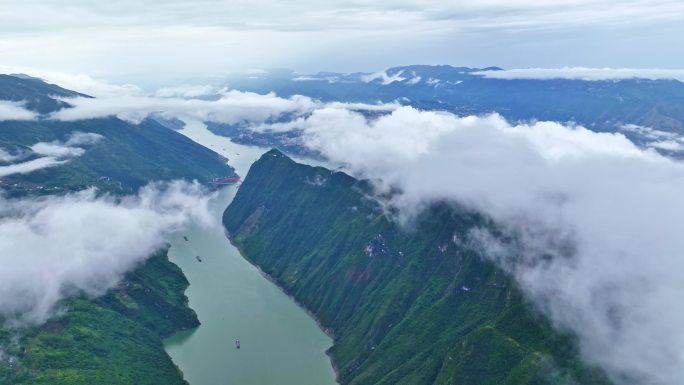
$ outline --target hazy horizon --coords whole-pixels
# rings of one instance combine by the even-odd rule
[[[206,0],[189,4],[178,1],[150,1],[143,4],[131,1],[102,4],[75,0],[60,0],[49,3],[28,0],[0,10],[2,65],[83,74],[118,83],[167,82],[174,79],[204,79],[254,69],[289,68],[301,72],[333,71],[338,72],[371,72],[394,66],[412,64],[449,64],[458,66],[520,68],[541,67],[684,68],[684,56],[677,50],[684,11],[684,4],[673,0],[651,1],[631,0],[616,4],[607,0],[515,1],[490,0],[476,3],[403,0],[391,2],[348,0],[322,4],[310,1],[282,4],[272,0],[232,1]]]

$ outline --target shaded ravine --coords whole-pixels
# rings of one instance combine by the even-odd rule
[[[211,203],[211,209],[218,225],[211,229],[192,228],[172,241],[168,257],[182,269],[190,283],[187,293],[190,307],[196,311],[202,325],[197,329],[180,333],[165,342],[167,352],[183,372],[186,380],[192,385],[268,385],[272,384],[285,385],[336,385],[334,372],[325,351],[333,342],[320,330],[315,321],[311,318],[274,284],[262,276],[257,269],[244,259],[226,237],[220,222],[224,210],[234,197],[236,187],[223,188]],[[200,123],[190,123],[181,133],[229,158],[231,164],[241,176],[245,175],[250,165],[265,150],[235,144],[210,132]],[[241,349],[235,347],[235,339],[240,339]],[[200,256],[202,263],[195,257]]]

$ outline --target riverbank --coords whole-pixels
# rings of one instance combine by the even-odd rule
[[[231,244],[237,249],[241,256],[255,268],[256,268],[261,275],[276,286],[303,311],[312,319],[314,320],[320,330],[333,340],[333,346],[335,341],[335,337],[334,332],[330,329],[325,327],[317,316],[307,308],[291,293],[273,277],[261,269],[261,267],[252,260],[237,243],[233,240],[228,231],[225,231],[225,235]],[[329,360],[335,374],[335,380],[339,385],[339,370],[334,358],[330,352],[332,346],[324,351]]]
[[[165,341],[166,350],[191,385],[274,385],[336,385],[336,373],[326,352],[332,345],[332,339],[322,332],[315,320],[275,284],[264,277],[228,240],[220,223],[224,211],[235,195],[236,186],[229,186],[219,191],[217,198],[210,203],[211,214],[216,217],[217,226],[210,229],[191,228],[173,240],[169,255],[172,261],[180,267],[190,283],[186,294],[202,325],[196,329],[180,333]],[[253,162],[267,150],[258,148],[236,145],[225,138],[214,136],[201,123],[195,122],[179,132],[228,158],[240,176],[244,176]],[[241,342],[241,349],[236,349],[233,342],[238,338]],[[197,261],[196,256],[201,256],[202,262]]]

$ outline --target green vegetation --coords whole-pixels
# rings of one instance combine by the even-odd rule
[[[474,226],[490,225],[484,217],[451,205],[437,204],[424,213],[412,229],[404,229],[388,219],[375,201],[368,198],[369,186],[344,174],[298,164],[273,149],[252,166],[235,199],[224,214],[224,224],[234,241],[250,259],[315,315],[334,336],[335,343],[330,352],[339,370],[339,380],[345,385],[376,384],[391,385],[448,384],[509,385],[534,384],[608,384],[605,374],[580,362],[574,337],[559,333],[526,302],[514,282],[502,271],[471,249],[459,243]]]
[[[114,193],[131,193],[153,180],[160,181],[178,179],[196,179],[202,182],[207,182],[216,177],[233,176],[234,172],[218,154],[195,143],[186,137],[153,121],[147,121],[135,126],[115,118],[70,122],[42,121],[10,121],[0,122],[0,148],[26,148],[37,142],[65,141],[73,131],[101,134],[104,139],[92,145],[84,146],[86,151],[82,156],[69,159],[67,163],[25,174],[17,174],[3,177],[0,185],[10,197],[31,194],[51,194],[83,189],[92,186]]]
[[[41,113],[48,113],[69,105],[58,100],[58,98],[81,96],[86,96],[76,92],[64,89],[56,85],[46,83],[39,79],[23,75],[8,75],[0,74],[0,100],[5,100],[24,103],[26,108]]]
[[[0,186],[7,196],[13,196],[62,193],[94,186],[103,191],[115,193],[131,193],[151,181],[161,181],[177,179],[196,179],[201,182],[207,182],[216,177],[235,176],[234,172],[218,154],[193,142],[188,138],[149,119],[138,125],[134,125],[116,118],[109,118],[64,122],[41,119],[33,121],[0,121],[0,149],[12,150],[25,149],[38,142],[64,141],[75,131],[102,135],[104,139],[92,145],[84,146],[86,151],[82,156],[70,159],[65,164],[24,174],[16,174],[4,177],[0,181]],[[68,104],[61,102],[53,97],[72,97],[80,94],[34,79],[23,79],[0,74],[0,100],[9,100],[27,103],[26,107],[44,115],[61,108],[68,108]]]
[[[62,302],[64,312],[43,325],[20,330],[0,327],[0,384],[165,384],[185,384],[182,375],[164,350],[162,339],[178,331],[195,327],[199,324],[196,315],[187,305],[187,298],[184,293],[188,283],[179,268],[170,262],[163,251],[127,275],[118,287],[97,298],[74,297]],[[233,169],[217,154],[199,145],[182,135],[150,120],[134,126],[115,118],[71,122],[43,121],[0,121],[0,149],[25,149],[37,142],[65,141],[74,131],[101,134],[105,139],[85,147],[85,154],[62,165],[29,173],[6,176],[0,182],[0,188],[5,196],[62,194],[94,186],[101,191],[119,195],[131,193],[149,182],[179,179],[206,182],[215,177],[235,175]],[[44,114],[68,106],[50,96],[73,96],[78,94],[38,80],[0,75],[0,100],[26,101],[26,107]]]
[[[78,297],[67,300],[63,305],[66,310],[63,316],[56,318],[41,326],[18,332],[6,330],[0,332],[5,357],[0,364],[0,383],[60,385],[123,384],[185,384],[182,375],[163,349],[161,338],[170,335],[179,330],[195,327],[199,324],[195,314],[187,305],[187,299],[183,294],[188,284],[180,269],[168,260],[164,251],[147,261],[123,280],[117,288],[96,299]]]

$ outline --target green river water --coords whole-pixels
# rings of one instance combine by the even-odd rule
[[[260,274],[258,270],[243,258],[227,239],[220,224],[222,213],[235,195],[236,187],[227,187],[220,191],[211,204],[211,209],[217,220],[217,225],[210,229],[192,228],[172,240],[169,256],[183,271],[190,283],[187,293],[190,306],[196,311],[202,325],[197,329],[180,333],[165,342],[166,350],[183,372],[186,380],[193,385],[335,385],[335,375],[325,351],[333,341],[321,331],[313,319],[278,288]],[[265,150],[253,147],[237,145],[224,138],[211,133],[200,122],[190,122],[181,132],[197,142],[227,157],[240,176],[244,177],[249,167]],[[240,339],[241,349],[235,347],[235,339]],[[202,262],[197,261],[196,256],[200,256]]]

